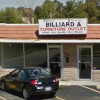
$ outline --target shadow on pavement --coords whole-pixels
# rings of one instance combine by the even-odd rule
[[[42,100],[46,99],[55,98],[50,96],[51,95],[35,95],[37,96],[32,96],[30,100]],[[24,100],[21,93],[17,92],[13,90],[9,90],[11,89],[4,91],[6,93],[12,95],[12,99],[15,95],[16,96],[22,99],[23,100]],[[0,90],[2,91],[1,88]]]
[[[36,95],[38,96],[33,96],[32,95],[31,100],[41,100],[55,98],[47,95]]]

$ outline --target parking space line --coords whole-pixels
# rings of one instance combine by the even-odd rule
[[[88,89],[97,93],[100,93],[100,91],[98,91],[89,87],[81,85],[78,85],[84,88]]]
[[[63,98],[56,96],[56,98],[60,100],[65,100]]]
[[[0,96],[0,99],[5,100],[6,100],[4,97]]]

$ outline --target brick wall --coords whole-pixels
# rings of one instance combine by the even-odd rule
[[[63,75],[63,79],[68,80],[77,80],[77,76],[78,78],[77,73],[77,44],[63,44],[63,48],[64,54],[63,52],[64,58],[64,62]],[[66,60],[67,60],[67,61],[66,62]],[[68,60],[69,60],[69,61],[68,62]]]
[[[93,70],[93,81],[95,81],[100,82],[100,70]]]
[[[64,54],[63,52],[64,56],[64,62],[63,75],[63,79],[66,80],[78,80],[78,73],[77,58],[77,44],[63,44],[63,48]],[[93,78],[93,82],[94,81],[100,82],[100,70],[93,70],[93,75],[92,73],[93,77],[92,75]],[[66,57],[67,57],[67,61],[69,57],[69,62],[66,61]]]

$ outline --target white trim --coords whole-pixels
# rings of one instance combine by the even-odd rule
[[[25,68],[25,46],[23,42],[23,64]]]
[[[3,42],[2,44],[2,68],[4,68],[4,59],[3,48]]]
[[[78,45],[78,48],[91,48],[92,46],[92,44],[88,45],[90,44],[86,45],[87,44],[83,45]]]
[[[58,39],[60,40],[39,40],[33,41],[36,43],[100,43],[100,39],[98,40],[62,40]]]
[[[46,39],[42,40],[31,40],[33,39],[29,40],[24,40],[10,39],[0,39],[0,42],[3,43],[100,43],[100,39],[92,39],[82,40],[78,40],[72,39],[74,40],[69,39],[71,40],[67,40],[61,39],[62,40],[59,39],[55,40],[57,39],[50,40]]]
[[[63,51],[64,53],[63,48],[63,44],[61,44],[61,50],[60,48],[61,52],[61,79],[63,79],[63,74],[64,62],[64,56]]]
[[[50,69],[49,62],[50,64],[49,59],[49,52],[48,43],[47,45],[47,68]]]
[[[40,24],[12,24],[0,23],[0,25],[6,25],[10,26],[14,25],[12,26],[16,25],[14,26],[18,25],[19,27],[19,25],[24,26],[29,26],[38,25]]]
[[[100,24],[87,24],[93,26],[95,26],[93,25],[99,26]]]
[[[78,45],[77,48],[77,61],[78,71],[78,75],[77,73],[78,77],[78,80],[93,80],[93,45]],[[90,48],[91,50],[91,60],[90,64],[91,68],[91,78],[89,79],[80,79],[79,74],[80,76],[79,71],[79,48]]]
[[[77,78],[79,81],[79,45],[77,45]]]
[[[93,43],[91,46],[91,78],[93,81]]]

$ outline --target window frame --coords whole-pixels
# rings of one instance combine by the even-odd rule
[[[19,73],[19,69],[17,69],[13,71],[8,75],[11,77],[17,77]],[[16,76],[12,76],[13,73],[15,72],[18,71]]]

